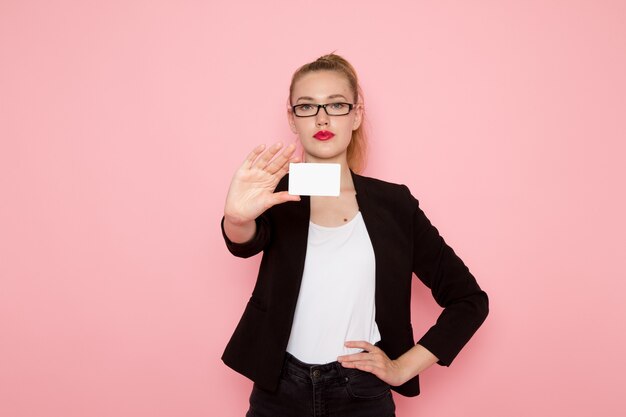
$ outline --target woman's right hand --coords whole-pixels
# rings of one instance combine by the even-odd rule
[[[301,200],[299,196],[290,195],[285,191],[275,193],[274,191],[279,181],[288,171],[290,162],[299,162],[299,158],[291,158],[295,150],[295,145],[291,144],[279,153],[282,148],[282,143],[276,143],[266,150],[264,145],[257,146],[250,154],[236,172],[231,182],[226,200],[224,213],[226,233],[232,241],[245,241],[251,239],[254,234],[255,228],[254,220],[265,211],[274,205],[289,201],[296,201]]]

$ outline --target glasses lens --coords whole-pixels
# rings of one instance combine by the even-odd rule
[[[304,117],[312,116],[316,114],[318,110],[318,106],[316,105],[307,104],[304,104],[300,105],[294,106],[294,111],[297,116]]]
[[[327,105],[326,104],[326,109],[329,114],[332,115],[345,115],[349,113],[350,111],[350,105],[347,103],[331,103]]]

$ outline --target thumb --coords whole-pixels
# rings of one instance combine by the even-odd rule
[[[287,191],[283,191],[281,192],[273,193],[271,197],[270,202],[271,206],[278,205],[276,204],[281,204],[288,201],[300,201],[300,196],[296,195],[290,195]]]

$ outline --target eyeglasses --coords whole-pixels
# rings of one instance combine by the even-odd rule
[[[349,114],[355,105],[350,103],[346,103],[338,102],[340,103],[316,104],[301,104],[292,106],[292,109],[295,116],[300,117],[311,117],[316,116],[319,112],[320,108],[323,108],[327,115],[332,116],[340,116]]]

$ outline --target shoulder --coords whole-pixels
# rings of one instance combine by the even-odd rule
[[[417,200],[415,199],[406,185],[394,183],[371,177],[368,177],[353,173],[353,178],[357,192],[362,194],[371,199],[377,200],[401,207],[413,207],[417,204]]]
[[[369,187],[375,189],[386,190],[392,192],[401,192],[402,190],[409,189],[403,184],[399,184],[390,182],[377,178],[365,176],[358,174],[353,173],[353,178],[358,182],[365,184]]]

